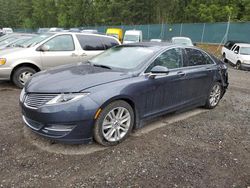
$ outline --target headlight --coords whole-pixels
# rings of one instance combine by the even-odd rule
[[[25,97],[25,89],[23,88],[20,95],[20,101],[23,102]]]
[[[57,96],[45,104],[50,105],[64,103],[68,102],[72,102],[80,99],[81,98],[85,97],[86,96],[90,94],[88,93],[75,93],[71,94],[61,94]]]
[[[0,65],[4,65],[6,63],[6,59],[4,58],[0,58]]]

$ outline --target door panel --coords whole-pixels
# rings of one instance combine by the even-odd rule
[[[79,53],[75,48],[74,42],[72,36],[73,35],[58,35],[53,38],[44,44],[42,45],[47,49],[46,51],[42,51],[41,54],[43,66],[46,69],[52,67],[68,64],[73,63],[80,62],[80,58]]]

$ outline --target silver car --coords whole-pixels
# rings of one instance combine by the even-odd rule
[[[94,56],[95,56],[107,49],[120,44],[118,40],[112,37],[101,35],[95,34],[73,33],[46,33],[33,38],[23,43],[22,47],[16,48],[7,49],[0,51],[0,80],[10,80],[18,87],[22,88],[30,77],[34,74],[39,71],[48,69],[57,66],[73,63],[82,62],[87,60]]]

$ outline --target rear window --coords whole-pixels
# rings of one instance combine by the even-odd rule
[[[105,48],[102,42],[101,37],[89,35],[76,35],[77,38],[80,44],[82,49],[88,51],[96,51],[101,50],[99,51],[105,50]]]
[[[114,39],[106,37],[102,37],[102,41],[105,48],[106,49],[108,49],[115,46],[119,45],[119,43]]]

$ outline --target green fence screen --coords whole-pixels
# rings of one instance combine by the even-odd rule
[[[151,39],[161,39],[165,41],[169,40],[174,36],[183,36],[190,37],[194,42],[201,43],[223,43],[228,40],[235,40],[247,42],[250,42],[250,22],[235,22],[233,23],[196,23],[174,24],[161,24],[139,25],[132,25],[110,26],[98,26],[82,27],[82,29],[96,29],[100,32],[105,33],[107,29],[112,27],[115,28],[120,28],[124,30],[124,32],[127,30],[131,30],[135,29],[138,30],[142,30],[144,40],[147,41]],[[16,31],[32,31],[29,29],[24,30],[20,29]]]

